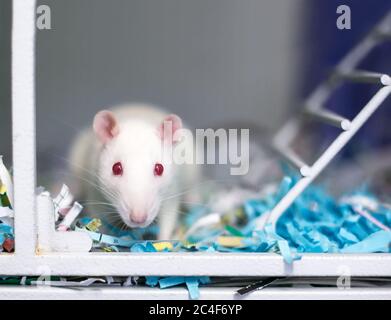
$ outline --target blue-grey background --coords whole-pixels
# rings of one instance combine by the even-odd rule
[[[50,5],[52,16],[52,30],[37,31],[37,120],[38,166],[41,171],[58,160],[54,155],[65,156],[73,138],[84,126],[89,125],[96,111],[124,101],[143,101],[157,104],[179,114],[193,127],[219,126],[235,121],[257,125],[273,133],[293,113],[301,107],[300,101],[322,80],[345,53],[360,40],[391,6],[390,0],[362,1],[316,0],[150,0],[39,0],[38,4]],[[0,153],[6,155],[6,162],[11,163],[10,112],[10,44],[11,0],[0,0]],[[370,147],[386,146],[390,144],[391,134],[388,124],[391,109],[389,102],[364,129],[347,152],[347,156]],[[370,91],[361,89],[358,93],[349,89],[337,94],[331,104],[343,113],[352,114],[360,108],[360,103],[369,96]],[[365,62],[367,67],[379,71],[390,72],[390,45],[385,50],[377,52]],[[352,10],[352,30],[337,30],[335,23],[337,17],[336,9],[339,4],[348,4]],[[327,137],[329,133],[326,129],[321,137]]]
[[[162,0],[39,0],[38,4],[50,5],[52,16],[52,30],[37,31],[37,111],[38,165],[52,161],[51,153],[64,156],[73,138],[81,128],[91,123],[94,113],[103,108],[126,101],[144,101],[156,104],[177,113],[192,126],[203,128],[233,120],[250,121],[272,129],[283,121],[294,94],[302,45],[301,40],[302,1],[270,0],[214,0]],[[9,93],[2,88],[2,109],[9,109]],[[8,18],[10,12],[6,2],[1,1],[1,13]],[[2,153],[9,154],[10,147],[8,142],[2,144]],[[0,126],[1,134],[7,134],[9,128]],[[2,36],[8,37],[8,31],[3,29]],[[3,46],[2,55],[7,51]],[[3,82],[7,72],[2,75]],[[2,65],[7,65],[2,58]]]

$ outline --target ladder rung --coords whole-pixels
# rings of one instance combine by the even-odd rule
[[[355,82],[374,83],[376,83],[381,84],[385,86],[387,85],[391,85],[391,79],[389,75],[381,73],[370,72],[366,71],[356,70],[352,70],[354,71],[346,72],[340,72],[336,74],[336,76],[345,79]]]
[[[342,130],[346,131],[350,129],[351,121],[331,111],[326,110],[322,109],[316,109],[312,110],[307,108],[304,112],[305,115],[320,121],[324,122],[342,129]]]
[[[309,176],[310,174],[311,169],[310,168],[294,151],[287,147],[280,147],[276,146],[275,148],[277,152],[283,156],[291,165],[298,169],[298,170],[303,177]]]
[[[376,34],[377,37],[383,40],[391,40],[391,30],[378,30]]]

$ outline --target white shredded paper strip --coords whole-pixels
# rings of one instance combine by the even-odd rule
[[[2,156],[0,154],[0,180],[3,185],[5,185],[7,196],[12,207],[13,207],[13,185],[11,177],[8,171],[3,162]]]
[[[7,207],[0,207],[0,218],[7,217],[14,217],[14,213],[13,210]]]
[[[69,207],[73,201],[73,195],[71,194],[69,189],[67,185],[63,184],[60,192],[53,201],[54,203],[55,208],[57,212],[62,209]]]
[[[74,202],[73,206],[72,207],[61,222],[58,227],[58,229],[62,230],[70,227],[71,225],[79,215],[83,208],[83,206],[77,202]]]

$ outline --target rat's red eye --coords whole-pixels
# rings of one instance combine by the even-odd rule
[[[121,162],[118,162],[113,165],[112,170],[113,174],[117,176],[121,176],[123,174],[123,170]]]
[[[157,176],[161,176],[163,173],[164,172],[164,168],[162,164],[158,163],[156,163],[154,167],[154,175]]]

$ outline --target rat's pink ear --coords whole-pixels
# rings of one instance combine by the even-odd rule
[[[119,132],[119,127],[114,115],[112,112],[106,110],[102,110],[95,115],[93,123],[93,129],[96,135],[103,144],[108,142],[116,136]]]
[[[181,118],[174,114],[171,114],[164,118],[164,119],[162,123],[160,124],[159,129],[159,134],[162,139],[171,139],[172,142],[177,142],[174,135],[177,131],[178,130],[182,128],[182,122]]]

